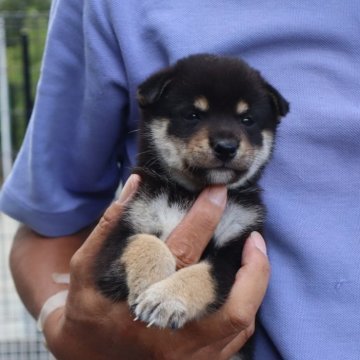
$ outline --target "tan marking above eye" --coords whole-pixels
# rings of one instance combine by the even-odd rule
[[[199,110],[201,111],[205,111],[209,110],[209,103],[207,99],[203,96],[199,96],[201,97],[197,97],[194,102],[194,107]]]
[[[190,157],[194,155],[194,152],[197,152],[202,151],[207,154],[210,150],[209,145],[209,137],[208,130],[205,128],[200,129],[200,130],[193,134],[194,135],[190,138],[187,146],[188,154]]]
[[[236,108],[236,112],[239,116],[240,115],[248,111],[249,109],[249,105],[243,100],[241,100],[237,103]]]

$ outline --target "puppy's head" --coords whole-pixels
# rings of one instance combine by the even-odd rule
[[[264,80],[258,72],[239,59],[209,55],[195,55],[180,60],[173,66],[157,73],[141,84],[138,90],[138,99],[143,115],[142,131],[140,135],[141,150],[140,157],[140,166],[151,166],[155,158],[174,180],[189,188],[197,188],[210,184],[223,184],[233,187],[242,186],[256,177],[269,158],[273,144],[276,128],[281,117],[286,115],[289,109],[289,105],[279,92]]]

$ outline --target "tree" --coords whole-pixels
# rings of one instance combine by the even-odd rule
[[[0,0],[0,11],[9,11],[14,12],[14,11],[18,12],[19,11],[26,12],[34,10],[40,11],[38,12],[48,11],[48,10],[50,6],[50,0]]]

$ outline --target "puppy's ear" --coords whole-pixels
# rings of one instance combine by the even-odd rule
[[[171,83],[174,77],[174,68],[170,67],[155,74],[151,76],[146,80],[138,87],[137,94],[137,98],[138,102],[141,107],[145,107],[153,104],[159,100],[165,91]]]
[[[280,94],[278,90],[273,87],[273,86],[266,82],[265,81],[265,86],[268,93],[270,97],[272,103],[279,117],[283,117],[284,116],[289,112],[290,108],[289,102]]]

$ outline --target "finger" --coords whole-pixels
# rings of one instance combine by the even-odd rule
[[[212,236],[220,220],[226,205],[227,195],[227,189],[223,186],[211,186],[202,191],[192,207],[181,222],[170,235],[166,242],[176,259],[178,268],[181,268],[197,262],[200,258],[204,250]]]
[[[211,358],[211,354],[217,353],[219,354],[218,358],[219,360],[232,358],[230,357],[237,353],[246,343],[253,334],[255,325],[255,321],[250,327],[242,331],[236,335],[231,335],[231,336],[211,344],[204,347],[197,353],[207,359]]]
[[[209,344],[220,339],[235,335],[248,328],[252,325],[259,307],[265,294],[269,279],[270,268],[268,259],[266,253],[266,247],[264,241],[259,233],[253,232],[245,244],[243,253],[242,266],[236,275],[236,279],[229,295],[228,299],[221,309],[203,320],[200,324],[203,331],[207,331],[207,340]]]
[[[137,175],[131,175],[125,185],[118,200],[112,203],[106,211],[95,228],[81,247],[74,255],[71,260],[71,271],[72,275],[77,274],[78,276],[81,270],[81,282],[92,279],[92,273],[91,269],[103,243],[106,238],[110,233],[117,223],[121,215],[124,208],[135,193],[140,183],[140,177]]]
[[[251,326],[247,328],[242,331],[229,342],[223,345],[225,345],[221,351],[221,358],[224,359],[228,359],[233,355],[239,352],[249,340],[254,333],[255,327],[255,321],[254,321]]]

